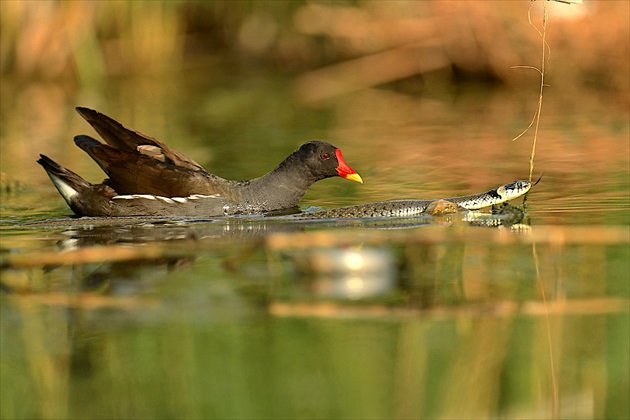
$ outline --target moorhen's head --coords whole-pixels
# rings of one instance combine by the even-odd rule
[[[302,162],[317,179],[322,179],[335,176],[340,176],[346,179],[361,183],[363,183],[362,179],[357,172],[352,169],[344,160],[341,151],[333,145],[322,141],[314,140],[304,144],[294,153],[299,157]]]

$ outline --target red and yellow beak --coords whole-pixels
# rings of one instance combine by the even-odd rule
[[[363,183],[362,179],[359,174],[350,167],[345,161],[340,150],[336,149],[335,153],[339,164],[337,168],[338,175],[346,179],[357,182]]]

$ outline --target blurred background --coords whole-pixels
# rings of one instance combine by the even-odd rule
[[[530,2],[423,1],[357,2],[277,1],[208,2],[182,1],[132,2],[7,1],[2,4],[2,76],[19,88],[38,83],[55,83],[68,92],[87,90],[103,95],[104,84],[116,78],[179,77],[201,73],[210,80],[227,72],[244,76],[256,73],[274,73],[296,78],[296,91],[302,100],[328,99],[350,91],[381,85],[410,93],[423,94],[431,84],[444,88],[468,81],[484,82],[494,86],[524,83],[524,75],[509,68],[518,64],[539,65],[540,38],[526,20]],[[548,39],[553,59],[551,83],[562,89],[581,87],[619,93],[613,99],[623,102],[628,88],[628,4],[616,1],[587,2],[571,5],[547,2],[550,15]],[[532,21],[540,26],[542,2],[532,2]]]
[[[543,2],[427,1],[356,1],[350,2],[276,1],[202,2],[188,1],[112,2],[54,1],[2,1],[1,12],[0,70],[1,74],[1,165],[4,190],[21,185],[47,186],[48,180],[35,161],[39,152],[47,154],[92,181],[101,181],[103,174],[70,140],[78,133],[95,134],[74,111],[75,106],[93,107],[136,129],[168,143],[224,177],[251,178],[269,170],[302,142],[314,138],[326,139],[344,150],[347,161],[367,180],[362,188],[328,181],[315,187],[311,199],[322,205],[408,196],[464,193],[527,177],[532,132],[515,142],[510,141],[529,125],[538,101],[539,75],[535,70],[510,67],[541,65],[541,37],[528,19],[540,30]],[[594,171],[624,182],[628,166],[629,64],[629,4],[621,1],[586,1],[579,6],[547,1],[549,60],[537,163],[549,181],[569,182],[588,160]],[[334,194],[342,200],[326,200]]]
[[[628,332],[630,189],[630,1],[585,1],[581,4],[533,1],[4,1],[0,1],[0,281],[1,418],[569,418],[628,418]],[[307,139],[323,139],[337,145],[366,182],[362,185],[334,178],[313,185],[302,204],[329,207],[388,199],[441,197],[480,192],[528,176],[533,130],[512,142],[531,122],[540,96],[539,72],[513,66],[541,66],[542,5],[548,6],[546,79],[534,175],[545,174],[528,199],[528,216],[522,232],[456,225],[384,231],[227,218],[200,226],[179,226],[40,228],[22,224],[66,216],[70,211],[35,160],[43,153],[95,183],[103,180],[104,173],[71,140],[77,134],[97,135],[73,108],[88,106],[170,145],[221,176],[234,179],[253,178],[268,171]],[[326,271],[340,257],[382,263],[341,277]],[[181,252],[152,260],[115,260],[116,251],[156,249]],[[364,279],[375,281],[371,296],[342,296],[346,285],[356,288]],[[89,251],[104,244],[100,258],[89,260]],[[90,262],[68,262],[77,253]],[[20,256],[25,266],[10,266]]]

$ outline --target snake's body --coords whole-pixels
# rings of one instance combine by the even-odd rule
[[[475,210],[509,201],[526,194],[532,186],[529,181],[519,180],[511,183],[502,185],[491,190],[482,193],[471,195],[439,199],[417,200],[396,200],[371,203],[301,214],[297,217],[313,219],[342,218],[398,217],[413,217],[425,213],[431,204],[439,200],[443,200],[452,203],[465,210]]]

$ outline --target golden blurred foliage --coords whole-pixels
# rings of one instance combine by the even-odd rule
[[[181,71],[186,68],[202,66],[219,53],[273,70],[304,73],[297,81],[297,90],[305,100],[316,100],[343,92],[441,71],[449,76],[438,80],[454,82],[470,78],[509,84],[523,79],[522,72],[509,68],[516,65],[538,65],[541,39],[535,28],[528,23],[527,13],[530,6],[534,25],[540,26],[542,2],[428,1],[290,2],[204,2],[182,1],[120,2],[46,1],[7,1],[1,3],[1,20],[0,69],[2,76],[23,81],[35,79],[71,81],[83,85],[97,83],[104,77]],[[577,87],[586,85],[627,94],[629,83],[629,4],[621,1],[586,1],[582,4],[545,3],[549,11],[548,40],[554,77],[551,83]]]

